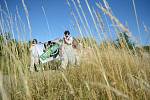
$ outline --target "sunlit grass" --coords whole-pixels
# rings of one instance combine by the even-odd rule
[[[77,2],[73,1],[68,1],[70,8],[74,7],[77,12],[77,16],[72,10],[72,14],[76,24],[79,32],[81,36],[79,39],[83,47],[78,49],[77,51],[81,61],[79,66],[69,66],[66,70],[62,71],[57,68],[53,68],[59,66],[61,62],[50,62],[46,64],[40,66],[45,68],[45,71],[35,72],[29,72],[30,60],[30,54],[29,47],[30,49],[30,44],[23,42],[16,42],[11,40],[11,39],[6,42],[4,38],[0,45],[0,85],[1,99],[24,100],[42,100],[46,99],[51,100],[63,99],[67,100],[78,99],[84,100],[83,99],[97,100],[106,99],[112,100],[113,99],[121,99],[141,100],[145,99],[146,100],[150,99],[150,56],[145,56],[145,51],[137,51],[135,47],[131,50],[125,46],[127,43],[122,44],[123,46],[116,48],[107,38],[110,36],[105,36],[105,44],[98,45],[95,40],[86,15],[83,9],[79,0]],[[86,4],[97,32],[97,33],[104,32],[105,21],[101,19],[101,14],[97,12],[93,9],[91,11],[90,3],[89,5],[88,0],[86,0]],[[104,8],[97,2],[98,9],[99,8],[111,19],[114,24],[118,24],[121,30],[122,31],[126,31],[130,34],[132,33],[125,27],[119,21],[111,12]],[[28,12],[24,0],[22,0],[23,6],[25,10],[28,22],[30,34],[31,35],[32,31],[31,27]],[[0,28],[4,31],[7,25],[4,25],[4,17],[1,17],[0,22]],[[89,35],[91,39],[87,40],[83,39],[84,37],[83,30]],[[9,20],[13,20],[8,17],[8,26],[12,28],[12,24],[10,24]],[[45,17],[47,18],[44,8],[42,7]],[[116,27],[116,34],[118,37],[118,30]],[[102,39],[101,34],[99,34],[99,39]],[[73,7],[69,4],[72,2],[73,3]],[[15,22],[16,20],[13,21],[13,23],[21,23],[19,22]],[[96,24],[98,20],[100,24]],[[18,28],[18,32],[22,29]],[[47,20],[47,24],[49,28],[49,25]],[[81,24],[78,23],[81,22]]]

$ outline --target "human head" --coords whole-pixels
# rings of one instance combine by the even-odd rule
[[[49,45],[53,42],[50,41],[48,41],[48,45]]]
[[[37,39],[33,39],[32,44],[37,44],[38,43]]]
[[[70,34],[70,32],[69,31],[65,31],[64,34],[67,38]]]

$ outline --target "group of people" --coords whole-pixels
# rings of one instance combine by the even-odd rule
[[[63,40],[61,45],[60,46],[59,51],[60,51],[58,55],[60,57],[57,57],[61,60],[61,64],[60,68],[65,69],[66,69],[68,65],[75,65],[75,64],[79,65],[79,57],[78,57],[76,52],[73,47],[73,41],[74,41],[72,36],[71,35],[69,31],[65,31],[64,34]],[[57,42],[48,41],[47,45],[46,46],[41,43],[37,43],[39,42],[35,39],[33,39],[32,44],[30,49],[31,53],[31,58],[30,71],[32,71],[32,72],[36,70],[38,71],[42,69],[43,71],[43,69],[39,67],[40,61],[40,55],[46,51],[46,48],[48,48],[54,45]],[[43,49],[39,49],[39,47],[41,48],[45,48]]]

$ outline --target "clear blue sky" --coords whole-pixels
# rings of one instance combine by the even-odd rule
[[[78,36],[78,33],[76,32],[73,24],[75,23],[72,16],[70,14],[70,10],[67,4],[66,0],[24,0],[29,12],[29,17],[31,22],[32,32],[32,38],[36,38],[40,41],[45,41],[61,37],[63,36],[63,32],[66,30],[70,30],[73,36]],[[135,37],[138,37],[138,33],[136,23],[133,9],[132,0],[107,0],[113,11],[115,15],[124,25],[127,20],[129,28]],[[143,27],[143,23],[148,26],[150,26],[150,8],[149,3],[150,5],[150,0],[135,0],[136,8],[137,8],[137,12],[139,19],[140,26],[142,39],[142,43],[145,44],[147,39],[148,39],[148,34],[145,33]],[[6,0],[9,9],[13,16],[16,12],[16,6],[18,7],[20,15],[22,19],[26,26],[27,34],[27,38],[29,41],[29,32],[27,27],[27,23],[24,10],[22,4],[21,0]],[[88,20],[91,20],[91,18],[87,9],[87,7],[84,0],[80,0],[83,2],[81,2],[82,6],[85,11]],[[93,7],[98,11],[100,11],[95,4],[96,2],[103,1],[101,0],[88,0],[91,7]],[[49,32],[46,21],[45,17],[42,10],[42,6],[44,7],[47,17],[48,22],[50,26],[50,32]],[[4,0],[0,0],[0,4],[2,7],[2,9],[6,9],[5,8]],[[88,24],[93,25],[91,21],[88,22],[90,23]],[[16,32],[15,34],[16,38],[18,34]],[[73,10],[74,8],[73,3],[72,6]],[[72,3],[71,0],[69,0],[71,4]],[[95,32],[94,30],[93,28],[93,32]]]

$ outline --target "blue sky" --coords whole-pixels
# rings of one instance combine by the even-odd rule
[[[45,41],[53,39],[62,37],[65,30],[70,30],[73,36],[78,36],[79,34],[74,26],[75,21],[74,20],[70,13],[70,10],[67,4],[66,0],[24,0],[29,12],[29,16],[31,24],[32,30],[32,38],[36,38],[40,41]],[[124,22],[128,22],[129,29],[130,29],[136,39],[138,38],[138,33],[137,29],[136,22],[133,9],[132,0],[107,0],[113,11],[115,16],[124,24],[126,23]],[[150,26],[150,14],[149,12],[150,8],[149,3],[150,5],[150,0],[135,0],[136,7],[140,25],[142,42],[144,44],[146,44],[148,39],[148,34],[143,31],[143,23],[148,26]],[[28,41],[29,39],[29,33],[27,25],[27,23],[24,10],[22,4],[21,0],[6,0],[9,9],[11,13],[15,16],[16,12],[16,6],[18,7],[19,13],[22,19],[26,26],[26,31],[27,36],[26,37]],[[81,3],[84,10],[87,16],[87,18],[91,27],[91,28],[95,28],[91,18],[84,0],[81,0]],[[96,2],[100,2],[103,0],[88,0],[89,3],[91,7],[95,7],[96,11],[102,12],[101,11],[95,4]],[[48,22],[50,27],[50,31],[49,32],[45,17],[42,10],[42,7],[44,7],[47,17]],[[2,9],[6,10],[5,3],[4,5],[4,0],[0,0],[0,4],[2,7]],[[73,0],[69,0],[74,11],[74,7],[71,1]],[[16,39],[18,35],[16,31],[15,34]],[[92,29],[95,34],[96,36],[95,30],[96,29]]]

